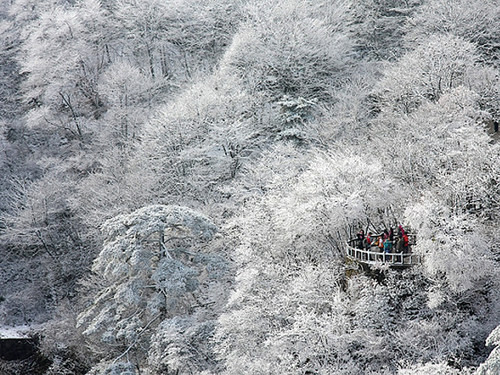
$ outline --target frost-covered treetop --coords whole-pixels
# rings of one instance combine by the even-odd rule
[[[198,289],[199,277],[205,266],[197,257],[185,256],[199,249],[197,243],[210,240],[216,231],[215,225],[205,216],[189,208],[173,205],[152,205],[137,210],[127,215],[119,215],[106,221],[102,227],[105,238],[103,248],[94,261],[93,270],[95,274],[102,281],[103,286],[97,290],[92,302],[78,317],[78,325],[84,328],[83,334],[98,338],[101,344],[109,345],[110,349],[135,347],[139,339],[146,340],[140,345],[148,345],[147,327],[153,328],[155,323],[165,318],[185,314],[193,304],[193,293]]]
[[[153,205],[144,207],[126,215],[119,215],[106,221],[102,226],[102,230],[105,237],[103,249],[94,262],[93,271],[99,274],[116,277],[129,273],[130,269],[136,272],[145,272],[150,266],[150,261],[154,255],[151,249],[151,242],[157,242],[163,250],[168,252],[163,237],[167,238],[167,241],[174,239],[194,240],[197,242],[210,240],[216,231],[216,227],[209,218],[189,208],[175,205]]]
[[[126,215],[119,215],[106,221],[102,226],[102,230],[105,235],[105,241],[108,242],[114,241],[117,237],[122,237],[134,238],[139,240],[147,238],[154,233],[163,232],[169,229],[179,229],[187,232],[191,235],[203,240],[210,240],[216,231],[215,225],[205,216],[187,207],[172,205],[151,205],[137,210],[130,214]]]

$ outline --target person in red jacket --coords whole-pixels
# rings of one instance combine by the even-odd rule
[[[371,247],[372,243],[372,233],[370,232],[369,231],[365,239],[365,249],[369,251]]]
[[[398,229],[398,235],[402,235],[406,233],[405,232],[401,224],[400,226],[399,224]]]
[[[408,236],[404,231],[402,236],[403,244],[403,251],[404,253],[408,253],[409,251],[409,240]]]

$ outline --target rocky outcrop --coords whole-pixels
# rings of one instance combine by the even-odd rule
[[[37,349],[37,340],[33,338],[0,338],[0,359],[8,361],[15,360],[22,360],[28,358],[36,353]]]

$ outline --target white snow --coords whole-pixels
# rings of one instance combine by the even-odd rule
[[[33,329],[29,326],[23,325],[25,326],[13,326],[15,327],[7,326],[0,326],[0,339],[15,338],[24,338],[28,337],[28,332],[32,330]]]

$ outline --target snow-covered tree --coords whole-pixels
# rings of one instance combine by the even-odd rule
[[[440,186],[443,195],[449,195],[446,199],[455,210],[462,210],[471,201],[480,201],[488,214],[494,214],[495,206],[495,176],[497,168],[495,160],[498,154],[498,146],[492,143],[485,130],[485,119],[489,119],[489,114],[481,109],[479,103],[480,97],[475,92],[463,87],[459,87],[450,91],[435,103],[427,103],[410,115],[401,117],[388,115],[379,117],[375,129],[376,148],[385,150],[379,154],[385,165],[391,165],[395,176],[410,186],[411,190],[409,194],[418,196],[425,189]]]
[[[99,75],[106,63],[106,49],[102,39],[104,35],[105,13],[97,1],[87,0],[74,7],[66,4],[47,9],[41,12],[37,20],[27,26],[25,40],[23,44],[23,52],[19,58],[22,73],[26,75],[23,99],[32,106],[26,118],[28,125],[35,127],[51,127],[59,130],[69,138],[77,138],[83,141],[84,133],[91,131],[91,123],[86,120],[92,116],[99,117],[103,109],[97,86]]]
[[[493,255],[491,251],[492,245],[489,241],[488,234],[480,230],[484,227],[479,225],[473,215],[454,213],[450,212],[449,208],[438,201],[428,197],[420,204],[415,204],[407,211],[407,220],[418,233],[418,241],[413,250],[418,253],[424,255],[424,268],[431,278],[438,278],[444,276],[448,287],[455,292],[462,292],[474,287],[474,281],[491,278],[495,273],[495,265],[493,261]]]
[[[213,192],[225,181],[234,178],[244,159],[250,155],[257,147],[259,137],[266,137],[258,133],[261,128],[255,118],[257,100],[245,91],[236,77],[219,74],[213,74],[194,85],[178,96],[176,100],[161,107],[151,118],[145,127],[142,147],[136,156],[136,162],[145,166],[150,172],[149,176],[160,198],[171,196],[187,201],[203,196],[211,199]]]
[[[492,375],[496,374],[500,372],[500,326],[497,326],[491,333],[488,337],[486,341],[486,345],[493,347],[493,349],[490,354],[488,358],[485,362],[481,364],[475,373],[475,375]]]
[[[180,78],[182,80],[196,75],[197,70],[210,71],[227,44],[238,22],[240,2],[227,0],[219,1],[169,0],[171,1],[155,0],[138,1],[134,0],[115,0],[113,6],[113,17],[116,23],[115,30],[117,39],[122,41],[121,47],[132,61],[155,80],[171,79],[175,81]]]
[[[407,31],[405,27],[408,19],[418,8],[422,4],[422,0],[409,0],[405,1],[393,0],[354,0],[351,12],[353,20],[352,29],[356,39],[356,49],[363,55],[375,60],[393,60],[398,57],[404,52],[403,37]]]
[[[52,361],[47,374],[241,374],[467,374],[477,368],[480,375],[498,371],[498,296],[499,145],[483,129],[499,119],[500,81],[498,71],[498,0],[461,0],[0,0],[0,182],[0,321],[9,324],[44,322],[42,352]],[[344,260],[343,249],[351,226],[365,227],[368,217],[376,227],[402,219],[418,237],[411,251],[423,255],[423,265],[397,272],[384,265],[373,272],[363,272]],[[216,237],[214,226],[201,210],[224,228]]]
[[[248,13],[247,20],[240,27],[221,62],[221,69],[234,71],[237,76],[242,78],[250,92],[262,91],[274,99],[278,99],[283,95],[301,96],[307,99],[328,97],[330,88],[338,85],[345,77],[350,64],[354,62],[352,58],[352,43],[349,39],[346,25],[347,5],[344,1],[326,2],[315,2],[269,0],[250,2],[246,9]]]
[[[104,136],[102,136],[103,142],[109,142],[110,140],[118,144],[126,145],[129,140],[137,139],[142,133],[142,125],[148,117],[148,110],[151,108],[153,83],[149,77],[141,73],[139,69],[127,63],[114,63],[101,75],[98,87],[104,101],[108,107],[108,109],[103,119],[111,129],[103,129]]]
[[[375,94],[382,110],[394,110],[406,114],[410,113],[423,103],[430,101],[435,102],[447,91],[460,86],[470,86],[470,78],[479,67],[476,64],[478,57],[474,44],[451,34],[444,35],[434,35],[424,41],[413,50],[409,52],[386,70],[384,77],[376,87]]]
[[[471,372],[466,370],[459,370],[452,367],[445,363],[428,363],[426,364],[421,364],[402,369],[398,371],[397,375],[421,375],[425,374],[446,375],[462,375],[471,374]]]
[[[25,315],[22,310],[32,311],[38,309],[40,317],[53,310],[62,299],[75,296],[76,280],[85,273],[92,260],[92,254],[89,250],[89,244],[80,223],[72,217],[68,199],[72,192],[71,181],[73,174],[66,169],[67,165],[59,166],[57,158],[44,158],[37,161],[38,165],[50,170],[37,180],[31,181],[27,178],[14,178],[12,182],[12,190],[7,201],[9,209],[2,216],[3,227],[0,236],[5,253],[4,260],[17,262],[21,259],[29,270],[31,264],[36,264],[35,270],[24,275],[34,284],[30,291],[31,297],[22,302],[20,308],[15,308],[17,298],[13,295],[14,300],[9,304],[13,309],[11,313],[13,319]],[[39,303],[44,297],[46,301],[43,305]],[[11,283],[8,289],[18,283]],[[21,292],[17,297],[23,297]]]
[[[340,152],[324,155],[313,155],[308,167],[302,165],[296,175],[288,174],[280,184],[278,176],[272,176],[273,171],[268,169],[269,186],[262,187],[254,199],[248,199],[242,216],[234,219],[228,231],[241,241],[234,254],[239,268],[236,278],[236,288],[229,300],[227,312],[220,317],[217,333],[218,346],[227,374],[247,373],[292,374],[307,371],[348,374],[359,370],[349,353],[348,334],[351,328],[346,315],[346,296],[340,291],[343,277],[341,248],[349,224],[356,220],[361,221],[387,206],[388,200],[394,193],[390,178],[384,175],[376,161],[370,162],[359,156]],[[366,171],[379,176],[375,185],[366,180]],[[260,173],[264,172],[265,165],[259,165]],[[292,158],[279,159],[285,163]]]
[[[476,43],[483,57],[482,60],[486,61],[497,65],[499,44],[498,43],[500,32],[497,21],[500,16],[500,9],[496,0],[474,0],[470,1],[462,0],[431,0],[425,2],[411,18],[408,25],[409,33],[407,37],[407,44],[414,43],[425,39],[432,34],[445,34],[449,33],[463,38],[468,41]]]
[[[94,262],[93,269],[98,286],[93,288],[95,292],[86,311],[80,314],[78,323],[84,330],[84,334],[92,338],[95,350],[102,355],[104,365],[114,358],[113,363],[119,363],[133,354],[137,365],[143,365],[147,355],[147,349],[152,343],[151,338],[159,324],[167,319],[182,315],[189,315],[198,304],[196,294],[202,272],[210,261],[209,255],[203,255],[202,244],[212,238],[215,233],[216,228],[208,218],[186,207],[154,205],[142,208],[128,215],[119,215],[107,221],[103,226],[105,237],[103,249]]]

